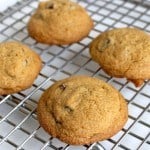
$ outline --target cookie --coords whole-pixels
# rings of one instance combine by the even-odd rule
[[[150,36],[146,33],[136,28],[119,28],[117,29],[113,29],[109,31],[107,31],[101,34],[95,39],[93,41],[90,46],[90,53],[92,57],[93,60],[100,64],[104,71],[110,75],[116,77],[122,78],[123,77],[127,78],[127,80],[132,81],[137,87],[142,85],[145,79],[150,79]]]
[[[52,85],[49,89],[46,90],[40,99],[37,110],[38,114],[38,118],[41,125],[46,131],[54,137],[56,137],[69,144],[77,145],[86,144],[92,143],[97,141],[107,139],[111,137],[124,127],[124,125],[127,120],[128,113],[127,112],[127,106],[125,101],[119,92],[105,82],[95,78],[84,76],[74,76],[69,78],[61,80]]]
[[[90,17],[87,13],[86,10],[76,3],[73,2],[69,0],[48,0],[46,1],[40,2],[38,7],[35,13],[31,18],[29,21],[28,26],[28,31],[29,35],[39,42],[49,44],[53,44],[60,45],[69,44],[80,41],[82,39],[87,36],[93,26],[93,22]]]
[[[29,48],[26,46],[20,43],[16,42],[5,42],[0,44],[0,95],[10,94],[13,93],[18,92],[27,88],[31,86],[34,80],[37,76],[41,68],[41,60],[38,55]]]

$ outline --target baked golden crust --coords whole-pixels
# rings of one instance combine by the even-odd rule
[[[90,46],[90,52],[93,60],[94,60],[101,65],[105,72],[112,76],[119,77],[124,77],[133,82],[136,86],[140,86],[144,81],[146,79],[150,79],[150,36],[144,32],[138,29],[134,28],[121,28],[117,29],[113,29],[109,31],[107,31],[101,34],[95,39],[93,41]]]
[[[37,76],[40,70],[42,65],[40,57],[34,52],[26,46],[18,42],[5,42],[0,44],[0,88],[0,95],[9,94],[17,92],[27,88],[31,86],[34,80]]]
[[[83,8],[79,5],[68,0],[46,0],[48,1],[41,2],[40,1],[39,6],[35,13],[31,18],[28,24],[28,29],[29,35],[35,39],[39,42],[49,44],[59,44],[57,45],[70,44],[79,41],[83,38],[87,36],[93,26],[93,22],[89,16],[88,15],[84,8]]]
[[[127,120],[128,113],[127,112],[127,106],[125,101],[119,92],[105,82],[95,78],[84,76],[75,76],[59,81],[54,84],[48,89],[45,92],[42,96],[38,104],[37,113],[38,111],[38,118],[41,125],[44,129],[54,137],[58,137],[63,141],[69,144],[79,145],[82,144],[87,144],[102,140],[109,138],[115,134],[120,130],[121,130],[123,126]]]

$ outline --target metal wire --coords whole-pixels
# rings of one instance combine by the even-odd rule
[[[25,0],[19,2],[14,6],[5,11],[6,12],[0,14],[0,41],[17,40],[22,42],[28,45],[40,55],[43,61],[43,68],[32,87],[26,90],[12,95],[0,96],[0,149],[5,150],[12,150],[16,149],[21,150],[23,149],[28,150],[84,150],[88,149],[91,150],[105,150],[113,149],[118,150],[122,149],[126,150],[130,149],[135,150],[137,149],[144,150],[150,149],[150,81],[145,81],[145,84],[141,88],[136,88],[130,83],[123,79],[112,78],[103,72],[99,65],[92,61],[88,51],[88,46],[92,39],[102,32],[109,29],[114,28],[129,26],[137,27],[150,33],[150,12],[149,8],[150,4],[150,0],[136,0],[132,1],[116,0],[109,0],[105,1],[99,0],[96,1],[92,0],[83,1],[79,0],[77,2],[84,7],[85,7],[95,22],[95,26],[88,37],[77,43],[66,46],[51,46],[38,43],[27,35],[26,26],[28,20],[38,3],[36,0]],[[36,107],[40,96],[44,91],[48,87],[56,81],[75,74],[84,74],[102,79],[111,84],[122,93],[128,102],[129,118],[124,128],[120,132],[110,139],[92,144],[93,145],[74,146],[64,143],[59,140],[48,135],[40,126],[37,120],[36,113]]]

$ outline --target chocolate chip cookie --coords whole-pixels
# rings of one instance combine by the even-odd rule
[[[117,77],[124,77],[133,82],[137,87],[142,85],[145,79],[150,79],[150,35],[136,28],[119,28],[117,29],[113,29],[109,31],[107,31],[101,34],[95,39],[93,41],[90,46],[90,53],[92,57],[92,59],[99,63],[105,72],[112,76]]]
[[[88,34],[93,26],[93,22],[87,13],[84,8],[83,8],[79,5],[69,0],[48,0],[46,1],[40,2],[38,7],[36,11],[29,21],[28,25],[28,29],[29,35],[39,42],[49,44],[58,44],[56,45],[70,44],[79,41],[88,35]]]
[[[61,80],[52,85],[50,88],[45,91],[40,100],[38,104],[38,110],[37,108],[39,122],[44,129],[54,137],[60,138],[63,141],[69,144],[79,145],[82,144],[87,144],[95,142],[101,140],[108,139],[122,129],[124,125],[127,120],[128,113],[127,112],[127,106],[125,101],[119,92],[105,82],[95,78],[84,76],[74,76],[69,78]]]
[[[31,49],[24,45],[20,43],[16,42],[5,42],[0,44],[0,95],[10,94],[13,93],[18,92],[27,88],[31,86],[38,74],[40,70],[42,65],[40,57],[33,51]]]

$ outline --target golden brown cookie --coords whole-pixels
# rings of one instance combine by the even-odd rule
[[[5,42],[0,44],[0,95],[9,94],[17,92],[25,89],[31,86],[34,80],[37,76],[41,68],[41,60],[38,55],[26,46],[20,43],[16,42]]]
[[[84,76],[74,76],[69,78],[59,81],[54,84],[48,89],[45,92],[42,96],[38,104],[38,118],[41,125],[44,129],[54,137],[60,138],[63,141],[69,144],[75,144],[75,145],[92,143],[97,141],[107,139],[114,135],[120,130],[121,130],[127,120],[128,113],[127,112],[127,106],[125,101],[119,92],[105,82],[95,78]]]
[[[57,45],[70,44],[79,41],[88,35],[88,34],[93,26],[93,23],[91,19],[88,15],[84,8],[83,8],[79,5],[69,0],[48,0],[46,1],[40,2],[38,8],[35,13],[31,18],[29,21],[28,25],[28,29],[29,35],[39,42],[49,44],[59,44]]]
[[[150,79],[150,36],[144,32],[138,29],[134,28],[118,28],[120,29],[115,29],[108,31],[105,32],[101,34],[91,43],[90,48],[90,52],[93,60],[94,60],[101,65],[105,72],[112,76],[119,77],[124,77],[131,81],[136,85],[134,86],[141,86],[145,79]]]

